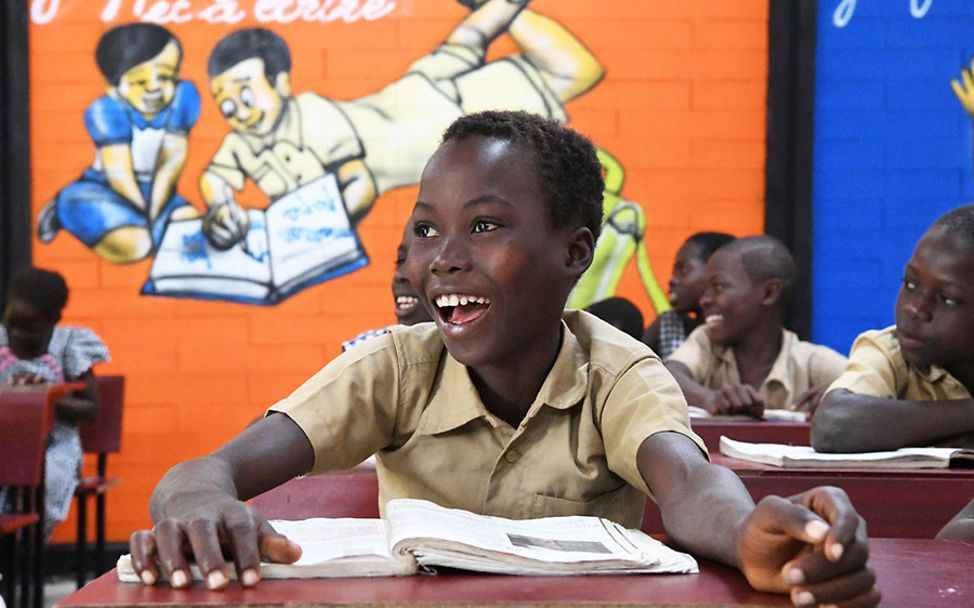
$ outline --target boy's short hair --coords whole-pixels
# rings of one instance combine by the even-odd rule
[[[541,174],[542,186],[550,201],[550,221],[554,228],[562,228],[574,222],[590,229],[595,239],[599,236],[602,221],[604,180],[594,146],[587,138],[555,121],[522,111],[487,111],[459,117],[444,133],[442,142],[457,141],[474,136],[493,137],[527,147],[533,151]]]
[[[25,267],[14,274],[11,278],[7,292],[7,303],[15,299],[28,305],[35,309],[51,321],[59,320],[68,298],[68,287],[63,277],[59,273],[34,267]]]
[[[611,297],[589,305],[585,310],[636,339],[641,340],[643,329],[643,316],[641,312],[631,301],[621,297]]]
[[[946,233],[954,237],[961,239],[967,244],[974,245],[974,204],[968,204],[949,211],[936,220],[931,227],[942,227]]]
[[[131,23],[117,26],[109,30],[102,35],[96,47],[95,58],[100,71],[110,85],[117,86],[122,76],[128,70],[157,56],[168,43],[174,42],[179,50],[180,62],[182,57],[182,50],[178,39],[164,27],[151,23]]]
[[[720,232],[705,231],[696,233],[686,239],[686,243],[691,243],[696,246],[699,252],[701,259],[705,262],[720,248],[737,239],[733,235]]]
[[[211,79],[232,67],[248,59],[257,58],[262,60],[264,67],[264,73],[269,83],[273,85],[279,73],[289,73],[291,69],[291,55],[286,41],[273,31],[262,28],[249,28],[235,31],[219,40],[211,52],[207,64],[207,76]]]
[[[740,252],[743,267],[751,281],[756,284],[772,279],[778,279],[781,284],[781,294],[779,302],[782,309],[787,308],[791,301],[796,271],[793,256],[785,245],[777,239],[768,235],[759,235],[734,240],[720,249]]]

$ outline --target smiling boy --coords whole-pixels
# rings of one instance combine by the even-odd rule
[[[790,299],[795,272],[793,258],[785,246],[771,236],[755,236],[734,241],[718,249],[706,264],[707,286],[699,302],[706,325],[694,330],[683,345],[666,360],[667,367],[679,383],[689,402],[704,408],[714,414],[747,414],[760,418],[765,407],[813,411],[822,392],[844,369],[846,358],[831,349],[799,340],[795,334],[782,326],[786,308]]]
[[[134,568],[147,585],[159,580],[160,564],[174,587],[188,586],[187,546],[214,590],[228,585],[223,549],[233,556],[243,585],[258,583],[260,554],[274,561],[294,561],[301,549],[280,535],[249,505],[240,502],[298,475],[351,466],[375,452],[381,505],[397,497],[425,498],[449,507],[514,518],[575,514],[601,515],[630,527],[639,526],[647,493],[658,502],[668,534],[685,548],[740,568],[756,588],[790,593],[799,604],[853,600],[863,607],[878,603],[862,522],[840,490],[820,488],[790,499],[766,498],[756,508],[735,474],[708,462],[699,439],[690,431],[684,398],[650,349],[586,313],[563,311],[570,288],[590,263],[601,219],[601,169],[590,141],[550,120],[519,112],[488,112],[457,119],[424,170],[411,222],[414,236],[404,269],[436,323],[394,329],[345,353],[272,409],[272,413],[215,453],[174,467],[157,486],[151,505],[155,528],[135,533],[130,542]]]
[[[934,444],[974,448],[974,242],[974,205],[967,205],[944,214],[924,233],[906,265],[895,307],[896,325],[879,331],[865,331],[853,344],[847,369],[830,387],[812,422],[812,444],[818,451],[853,452],[897,449],[902,447]]]

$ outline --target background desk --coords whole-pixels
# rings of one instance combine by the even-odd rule
[[[749,420],[729,420],[717,418],[691,418],[691,429],[702,438],[710,451],[715,452],[719,450],[719,439],[721,435],[725,435],[732,439],[756,443],[780,443],[792,445],[809,445],[810,422],[784,422]]]
[[[235,583],[225,592],[207,592],[199,582],[189,590],[177,591],[164,586],[147,587],[117,582],[113,570],[56,605],[63,607],[173,606],[177,605],[316,606],[381,606],[414,608],[435,605],[462,606],[575,606],[582,604],[649,607],[654,606],[790,606],[788,597],[754,592],[737,571],[708,561],[702,561],[700,575],[643,575],[592,577],[519,577],[449,573],[434,576],[364,579],[324,579],[293,581],[265,581],[253,589],[244,590]],[[971,606],[974,602],[974,545],[947,541],[878,539],[872,542],[872,563],[877,572],[884,607],[918,608]]]

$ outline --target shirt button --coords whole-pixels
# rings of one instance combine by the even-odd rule
[[[511,450],[505,453],[505,458],[509,463],[513,463],[519,458],[519,454],[513,450]]]

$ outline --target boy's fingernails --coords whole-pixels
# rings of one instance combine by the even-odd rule
[[[794,585],[799,585],[804,583],[805,579],[803,572],[798,568],[793,568],[788,569],[785,574],[789,584]]]
[[[810,592],[806,591],[796,591],[792,593],[792,599],[794,604],[798,606],[807,606],[814,605],[815,601],[814,597]]]
[[[843,545],[839,543],[833,543],[831,546],[832,557],[834,561],[838,561],[841,557],[844,551]]]
[[[155,574],[148,570],[145,570],[141,573],[140,578],[144,585],[150,586],[154,585],[157,580]]]
[[[222,589],[227,583],[227,577],[221,570],[216,570],[209,573],[206,578],[206,584],[209,589]]]
[[[172,586],[177,587],[183,587],[187,585],[189,581],[187,574],[182,570],[175,570],[171,576],[171,580]]]
[[[241,575],[241,582],[243,586],[247,587],[251,587],[256,585],[259,581],[259,576],[256,570],[252,569],[245,569]]]
[[[806,523],[804,530],[806,534],[816,541],[820,541],[824,539],[829,530],[829,525],[819,520],[813,520]]]

